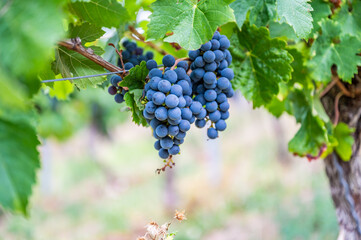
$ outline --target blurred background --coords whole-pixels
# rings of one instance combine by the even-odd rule
[[[42,169],[38,174],[38,182],[31,199],[29,218],[0,212],[0,240],[84,240],[110,240],[135,239],[145,233],[145,225],[152,221],[162,224],[171,221],[170,232],[176,232],[176,240],[297,239],[337,239],[338,228],[322,160],[309,162],[305,159],[292,156],[287,151],[287,142],[294,134],[298,127],[292,119],[285,115],[277,120],[262,109],[253,110],[251,105],[238,94],[231,101],[230,117],[227,121],[228,127],[217,140],[207,140],[205,129],[198,129],[193,125],[181,149],[181,154],[175,157],[176,166],[158,175],[155,171],[164,165],[153,146],[154,142],[150,128],[136,126],[130,119],[130,114],[119,111],[119,107],[104,89],[90,89],[80,92],[76,91],[71,94],[71,100],[59,101],[47,94],[39,93],[34,101],[44,120],[39,123],[39,130],[43,136],[41,149]],[[187,220],[180,223],[173,220],[175,210],[186,211]]]

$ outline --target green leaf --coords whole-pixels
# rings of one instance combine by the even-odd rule
[[[101,37],[101,36],[106,32],[101,29],[101,27],[85,22],[80,25],[74,26],[74,24],[69,24],[69,28],[68,33],[69,38],[74,38],[79,37],[82,41],[83,44],[87,42],[92,42]]]
[[[102,27],[119,27],[120,24],[127,22],[130,18],[127,11],[120,3],[115,0],[92,0],[88,1],[79,1],[73,2],[69,4],[69,8],[72,13],[76,15],[83,20],[87,21],[97,26]]]
[[[156,40],[164,37],[167,32],[172,31],[173,35],[166,37],[163,41],[170,42],[175,42],[186,49],[196,49],[200,47],[200,45],[211,39],[218,26],[234,20],[233,11],[224,0],[185,0],[181,1],[169,0],[158,0],[151,5],[153,13],[150,17],[150,22],[148,25],[147,40]]]
[[[277,11],[280,18],[280,23],[284,22],[292,26],[297,36],[302,38],[306,38],[311,32],[313,26],[312,23],[312,18],[311,11],[313,10],[311,6],[308,2],[310,0],[291,0],[293,1],[285,0],[277,0]]]
[[[361,48],[359,40],[355,37],[348,35],[338,36],[342,31],[341,25],[331,20],[326,20],[321,22],[322,34],[317,38],[312,47],[311,50],[313,57],[309,63],[309,65],[312,70],[312,76],[316,81],[329,82],[331,79],[331,68],[333,64],[336,64],[338,74],[343,81],[350,82],[354,74],[357,73],[357,66],[361,65],[361,57],[356,55],[360,52]]]
[[[288,51],[292,56],[294,60],[291,65],[293,70],[292,74],[292,78],[287,85],[292,86],[296,83],[302,84],[303,86],[307,87],[307,85],[311,83],[308,69],[306,66],[304,57],[302,53],[295,48],[287,48]]]
[[[278,37],[286,37],[285,41],[286,40],[291,39],[297,40],[299,39],[291,26],[285,23],[274,22],[270,22],[268,27],[270,32],[270,36],[273,38]]]
[[[66,100],[70,94],[74,91],[74,88],[70,81],[62,81],[60,82],[54,82],[53,88],[50,89],[49,94],[51,97],[55,97],[59,100]]]
[[[304,90],[295,90],[289,94],[289,101],[292,107],[291,113],[295,116],[297,122],[301,123],[301,127],[296,134],[289,143],[289,151],[296,153],[301,156],[308,154],[315,156],[317,156],[320,148],[328,143],[328,138],[326,126],[325,122],[314,112],[312,101],[305,95],[309,93]]]
[[[247,17],[251,25],[254,24],[257,26],[266,26],[270,20],[274,19],[276,15],[276,0],[237,0],[230,4],[230,7],[234,10],[234,14],[236,19],[237,24],[241,29]]]
[[[350,128],[349,128],[347,124],[341,122],[341,123],[336,124],[338,125],[334,128],[334,136],[337,140],[338,144],[335,148],[335,150],[342,160],[347,161],[349,161],[352,155],[352,147],[354,142],[354,138],[352,136],[353,131],[354,133],[354,129]]]
[[[313,26],[312,33],[313,33],[317,32],[320,28],[319,22],[327,17],[332,14],[332,12],[329,3],[322,0],[312,0],[311,5],[311,6],[313,9],[313,11],[311,12],[313,20]]]
[[[40,144],[34,130],[27,121],[20,120],[16,121],[10,121],[0,118],[0,202],[3,207],[19,213],[27,214],[28,199],[32,192],[32,187],[36,181],[36,171],[40,166],[39,155],[36,148]]]
[[[56,51],[56,59],[53,63],[53,70],[56,74],[60,74],[64,77],[70,77],[83,76],[104,73],[105,71],[101,66],[97,64],[85,57],[76,52],[69,50],[64,47],[59,47]],[[90,86],[94,87],[98,84],[104,81],[106,79],[103,77],[95,77],[91,78],[85,78],[73,80],[76,85],[80,88],[84,89]],[[95,54],[100,55],[104,52],[100,47],[91,47]]]
[[[10,73],[23,79],[21,80],[30,86],[37,84],[36,91],[40,85],[39,80],[35,76],[39,72],[46,67],[47,61],[51,59],[53,48],[57,41],[63,37],[64,33],[62,23],[62,16],[61,9],[59,5],[59,1],[47,0],[28,1],[16,0],[11,1],[0,1],[0,12],[0,60],[1,58],[0,68],[6,69]]]
[[[334,19],[342,26],[342,35],[348,34],[356,37],[361,40],[361,2],[359,1],[353,1],[352,8],[350,8],[348,4],[344,4],[341,8],[340,13],[336,14]],[[348,10],[350,9],[351,11]]]
[[[129,90],[138,89],[144,89],[145,81],[149,71],[146,67],[146,62],[144,61],[142,61],[140,65],[135,66],[135,67],[130,69],[129,74],[120,82],[119,86],[124,87],[128,87]]]
[[[244,24],[241,31],[235,30],[238,34],[230,40],[232,44],[231,49],[230,49],[233,55],[233,62],[231,66],[235,73],[235,78],[232,83],[234,88],[240,89],[246,98],[253,101],[254,107],[258,107],[268,103],[272,100],[273,96],[277,95],[279,91],[279,82],[287,82],[291,77],[292,67],[291,69],[292,56],[285,50],[286,42],[278,39],[272,39],[270,38],[268,29],[263,27],[259,28],[248,24]]]
[[[126,104],[130,109],[132,113],[132,120],[138,125],[148,126],[147,125],[146,119],[143,116],[142,110],[144,109],[144,105],[141,102],[142,95],[143,91],[142,89],[133,89],[135,90],[131,90],[125,94],[124,99]]]

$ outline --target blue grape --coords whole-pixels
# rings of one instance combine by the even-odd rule
[[[219,70],[222,70],[227,68],[229,64],[228,63],[226,60],[222,60],[220,63],[220,65],[218,67]]]
[[[186,134],[187,133],[183,132],[180,131],[175,137],[176,139],[181,140],[185,138]]]
[[[230,52],[228,51],[230,50],[225,50],[225,58],[228,63],[228,67],[231,63],[232,61],[232,56]]]
[[[157,62],[154,60],[149,60],[146,62],[146,66],[148,70],[153,70],[151,69],[157,68]]]
[[[196,91],[198,94],[201,94],[205,92],[206,90],[202,84],[201,84],[197,86]]]
[[[195,59],[194,64],[197,68],[201,68],[204,67],[205,63],[202,56],[199,56]]]
[[[121,77],[117,75],[114,75],[112,76],[110,81],[113,86],[118,87],[118,83],[122,81],[122,78]]]
[[[189,121],[191,125],[192,124],[194,123],[196,119],[195,120],[195,116],[192,116],[191,120]]]
[[[189,96],[184,96],[184,98],[186,101],[186,107],[189,107],[191,105],[193,101],[191,97]]]
[[[109,94],[111,95],[115,95],[117,92],[118,91],[116,87],[112,85],[113,86],[109,86],[108,91]]]
[[[192,117],[192,111],[188,108],[182,108],[181,111],[181,116],[182,118],[187,120],[189,121]]]
[[[124,68],[125,70],[129,70],[135,66],[130,62],[128,62],[124,64]]]
[[[202,108],[199,114],[198,114],[194,116],[198,119],[204,119],[207,115],[207,110],[203,108]]]
[[[160,142],[158,139],[154,144],[154,148],[157,150],[160,150],[161,149]]]
[[[187,104],[185,99],[182,95],[180,98],[179,96],[179,100],[178,107],[180,108],[184,108],[186,105]]]
[[[159,80],[158,86],[158,90],[164,93],[166,93],[170,91],[171,87],[171,83],[169,81],[165,80],[161,80],[160,82]]]
[[[217,82],[217,87],[222,90],[229,88],[230,85],[230,81],[225,77],[220,77]]]
[[[153,59],[154,56],[153,52],[148,51],[148,53],[147,51],[145,55],[146,59],[151,60],[149,59]]]
[[[221,35],[220,34],[218,31],[216,31],[213,36],[213,39],[215,39],[219,40]]]
[[[226,92],[226,96],[229,98],[233,97],[235,93],[233,89],[231,88]]]
[[[215,126],[216,130],[220,131],[224,131],[226,129],[227,125],[225,121],[221,119],[219,120],[215,123]]]
[[[159,156],[163,159],[167,159],[169,157],[169,153],[167,149],[163,149],[163,148],[159,150]]]
[[[157,77],[161,78],[163,74],[162,71],[156,68],[152,68],[154,69],[150,70],[149,75],[148,73],[149,77],[150,78]]]
[[[145,105],[145,109],[148,113],[153,114],[154,114],[157,107],[152,101],[150,101]]]
[[[174,145],[168,150],[169,154],[174,155],[178,154],[180,151],[180,149],[178,145]]]
[[[168,126],[168,134],[171,136],[176,136],[179,132],[179,127],[176,125],[172,125]]]
[[[162,138],[168,135],[168,130],[167,126],[166,126],[162,124],[158,126],[155,130],[155,131],[157,135],[158,136]]]
[[[133,57],[129,59],[130,60],[128,61],[134,65],[139,65],[139,62],[136,57]]]
[[[204,76],[205,72],[206,71],[202,68],[199,68],[195,69],[192,73],[194,74],[195,78],[200,79]]]
[[[178,62],[177,66],[178,68],[182,68],[186,71],[187,71],[189,67],[187,61],[181,61],[179,62]]]
[[[160,140],[160,144],[163,149],[168,149],[172,147],[173,146],[173,142],[172,138],[171,138],[167,136],[168,137],[165,137],[161,139]]]
[[[178,97],[180,97],[182,95],[183,91],[182,87],[180,85],[176,84],[175,84],[171,86],[170,93],[176,95]]]
[[[229,112],[227,111],[225,112],[221,112],[221,119],[225,120],[229,118]]]
[[[209,113],[209,118],[212,122],[216,122],[221,118],[221,114],[220,111],[217,110],[211,113]]]
[[[180,145],[184,143],[184,139],[173,139],[175,145]]]
[[[172,94],[168,94],[170,95],[166,96],[165,101],[166,106],[170,108],[174,108],[178,106],[179,102],[179,98],[176,95]]]
[[[214,55],[213,51],[206,51],[203,55],[203,60],[207,63],[212,63],[215,59],[215,53]]]
[[[149,90],[148,90],[146,94],[146,98],[149,100],[152,100],[153,96],[153,95],[155,92],[155,91],[151,89]]]
[[[122,56],[123,60],[127,60],[130,59],[131,55],[131,53],[130,52],[126,50],[127,51],[123,51],[122,54]]]
[[[221,37],[219,40],[220,45],[220,49],[223,50],[227,49],[228,47],[229,49],[230,43],[230,42],[227,37]]]
[[[214,101],[217,97],[217,93],[213,90],[206,90],[204,94],[204,97],[206,101]]]
[[[153,131],[153,137],[159,140],[162,139],[155,133],[157,132]]]
[[[211,101],[213,102],[207,102],[206,105],[206,110],[209,112],[213,112],[217,110],[218,109],[218,105],[216,101]]]
[[[207,51],[211,49],[212,45],[210,41],[206,42],[206,43],[202,45],[200,49],[203,51]]]
[[[188,52],[188,54],[189,58],[193,61],[200,55],[200,51],[198,50],[192,50]]]
[[[156,90],[154,91],[158,91],[158,85],[159,83],[162,79],[159,77],[153,77],[152,79],[151,77],[150,84],[151,89]]]
[[[193,114],[199,114],[203,108],[200,102],[196,101],[192,101],[194,102],[190,105],[190,110],[191,110]]]
[[[162,60],[163,65],[166,67],[172,67],[175,63],[175,58],[171,55],[165,55]]]
[[[208,84],[213,84],[215,83],[217,79],[216,80],[216,75],[212,72],[206,72],[203,77],[203,81]]]
[[[138,47],[135,49],[135,55],[142,55],[143,53],[143,49]]]
[[[217,64],[214,62],[210,63],[207,63],[204,68],[204,70],[208,72],[212,72],[216,71],[217,67]]]
[[[160,124],[162,123],[158,120],[159,119],[153,118],[150,123],[150,127],[151,125],[152,129],[156,129],[156,127]]]
[[[146,119],[150,120],[154,119],[155,115],[153,114],[148,113],[145,109],[143,111],[143,115]]]
[[[221,76],[227,78],[228,80],[232,80],[234,77],[234,73],[232,69],[230,68],[226,68],[221,71]]]
[[[176,120],[168,119],[168,123],[172,125],[178,125],[182,119],[180,118]]]
[[[225,112],[226,111],[230,108],[230,106],[228,102],[227,101],[222,103],[219,105],[220,110]]]
[[[165,97],[166,98],[164,93],[160,92],[155,92],[153,95],[153,96],[152,100],[154,104],[158,105],[162,105],[165,101]]]
[[[220,95],[219,93],[216,99],[216,100],[218,103],[222,103],[226,101],[227,101],[227,97],[224,93],[220,93]]]
[[[216,50],[215,52],[214,50],[215,57],[215,61],[218,62],[222,61],[224,59],[224,55],[222,51],[218,50]]]
[[[115,102],[120,103],[124,102],[124,95],[120,94],[116,94],[114,98]]]
[[[196,127],[201,128],[203,128],[206,124],[206,120],[202,119],[197,119],[195,122]]]
[[[218,136],[218,131],[215,129],[211,127],[211,129],[210,127],[207,131],[207,136],[211,139],[216,139]]]
[[[185,70],[182,68],[179,67],[173,71],[177,74],[177,80],[180,80],[188,78],[188,74],[187,76],[186,70]]]
[[[158,107],[155,112],[155,116],[159,121],[163,121],[167,119],[168,117],[168,112],[166,108],[164,107]]]
[[[190,128],[190,124],[188,120],[181,120],[181,122],[179,124],[179,130],[183,132],[187,132]]]
[[[220,48],[220,44],[218,40],[216,39],[212,39],[211,42],[212,45],[211,50],[214,50],[212,51],[217,50]]]
[[[177,80],[177,74],[174,70],[170,70],[166,72],[165,71],[164,78],[164,79],[168,80],[171,83],[175,83]]]
[[[198,94],[194,99],[194,101],[196,101],[200,102],[202,106],[206,104],[206,100],[204,99],[204,95],[202,94]]]
[[[169,109],[168,111],[168,115],[169,119],[173,120],[177,120],[181,118],[181,112],[180,108],[176,107],[176,108]]]
[[[190,87],[188,82],[185,80],[181,80],[176,83],[181,86],[183,91],[183,95],[184,94],[188,91],[189,86]]]

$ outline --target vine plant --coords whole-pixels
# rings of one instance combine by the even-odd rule
[[[348,106],[358,106],[361,92],[359,67],[361,63],[361,1],[352,0],[205,0],[94,0],[84,1],[49,0],[27,1],[13,0],[0,3],[0,193],[0,204],[7,209],[27,215],[28,203],[40,164],[38,148],[42,134],[37,131],[43,114],[35,109],[36,95],[51,93],[52,98],[65,99],[74,91],[84,91],[88,88],[97,88],[101,91],[108,79],[104,76],[83,78],[71,81],[41,83],[42,80],[85,76],[109,72],[117,72],[125,78],[119,85],[130,90],[125,96],[125,104],[131,112],[134,123],[144,126],[148,125],[142,113],[144,106],[142,95],[148,72],[144,62],[127,72],[117,66],[118,56],[111,44],[119,49],[124,38],[137,40],[140,46],[155,52],[155,59],[159,61],[163,55],[170,54],[179,59],[187,58],[187,50],[193,50],[210,40],[217,29],[231,40],[230,51],[233,57],[232,68],[235,74],[232,84],[234,89],[240,91],[246,99],[252,102],[254,108],[263,107],[276,117],[286,114],[293,116],[300,127],[288,146],[290,152],[309,159],[326,158],[333,152],[346,172],[345,180],[351,183],[360,170],[357,158],[359,140],[360,110]],[[331,186],[343,192],[334,181],[337,171],[332,171],[332,162],[325,160],[326,167]],[[360,184],[353,184],[351,190],[357,206],[361,205]],[[353,218],[348,219],[345,223],[338,214],[341,229],[345,228],[348,234],[358,234],[353,230],[345,227]],[[336,208],[350,215],[337,201],[346,201],[343,197],[333,196]],[[147,11],[151,12],[150,18],[141,21],[136,19]]]

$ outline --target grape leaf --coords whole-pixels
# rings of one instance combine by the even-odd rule
[[[69,38],[74,38],[79,37],[82,41],[83,44],[87,42],[92,42],[101,37],[105,32],[100,27],[86,22],[76,26],[73,24],[69,24],[69,28],[68,33]]]
[[[352,147],[354,142],[354,138],[352,136],[353,131],[354,133],[354,129],[349,128],[347,124],[341,122],[341,123],[336,124],[338,125],[334,128],[334,136],[337,140],[338,144],[336,145],[335,150],[342,160],[347,161],[349,161],[352,155]]]
[[[147,40],[156,40],[164,37],[167,32],[172,31],[173,35],[166,37],[163,41],[170,42],[175,42],[186,49],[196,49],[200,47],[200,45],[211,39],[218,26],[234,19],[233,12],[224,0],[204,0],[200,1],[196,0],[179,1],[169,0],[158,0],[151,5],[153,13],[150,17],[150,22],[148,25]]]
[[[53,51],[53,47],[59,39],[65,36],[62,25],[62,20],[63,14],[61,13],[58,1],[45,0],[31,1],[14,0],[12,1],[0,1],[1,14],[0,19],[0,57],[1,61],[0,68],[6,69],[10,74],[18,77],[32,89],[32,93],[36,92],[40,86],[39,80],[34,76],[46,68],[47,60],[51,60],[51,55]]]
[[[27,211],[28,199],[32,191],[32,187],[36,181],[36,171],[40,166],[39,155],[36,148],[40,143],[37,138],[36,133],[32,126],[30,126],[28,122],[23,120],[11,121],[0,118],[0,199],[0,203],[4,208],[27,215]]]
[[[269,32],[270,30],[270,35],[272,38],[279,37],[286,37],[285,40],[290,39],[298,40],[299,39],[291,26],[285,23],[274,22],[270,22],[268,26]]]
[[[91,0],[89,1],[78,1],[70,3],[69,6],[70,11],[76,15],[83,20],[87,21],[97,26],[102,27],[119,27],[119,25],[126,22],[130,18],[127,11],[120,3],[115,0]]]
[[[74,88],[72,84],[68,81],[61,81],[57,82],[54,82],[53,88],[50,89],[49,94],[51,97],[55,97],[59,100],[66,100],[70,94],[74,91]]]
[[[63,77],[81,76],[97,74],[104,73],[105,71],[101,66],[97,64],[85,57],[76,52],[69,50],[64,47],[59,47],[56,51],[56,59],[53,63],[53,71],[57,74],[61,73]],[[80,88],[85,88],[90,86],[94,87],[98,84],[104,81],[106,79],[103,77],[95,77],[91,78],[85,78],[73,80],[76,85]],[[100,55],[104,52],[100,47],[91,47],[96,55]]]
[[[144,108],[144,106],[141,102],[141,98],[143,97],[143,90],[141,89],[133,89],[135,90],[131,90],[125,94],[124,99],[126,104],[130,109],[132,113],[132,121],[139,125],[147,126],[147,124],[146,120],[143,116],[143,114],[142,112]]]
[[[129,90],[138,89],[144,89],[145,81],[149,71],[146,67],[146,62],[142,60],[141,64],[134,67],[130,69],[129,74],[124,78],[122,82],[120,82],[119,86],[124,87],[128,87]]]
[[[341,25],[342,25],[342,34],[349,34],[352,36],[359,37],[357,38],[361,39],[361,2],[359,1],[353,1],[352,8],[350,12],[349,10],[349,6],[348,4],[344,4],[341,8],[340,13],[336,14],[334,19]]]
[[[311,6],[308,2],[310,0],[295,0],[291,1],[287,0],[277,0],[277,12],[280,18],[280,23],[284,22],[292,26],[297,36],[302,38],[306,38],[311,32],[313,26],[312,23],[312,18],[311,11],[313,10]]]
[[[251,25],[254,24],[257,26],[266,26],[270,20],[274,19],[276,15],[276,0],[237,0],[230,4],[230,6],[234,11],[234,13],[237,25],[241,28],[248,17],[248,19]]]
[[[326,2],[322,0],[312,0],[311,5],[311,6],[313,9],[313,11],[311,12],[313,20],[313,26],[312,33],[313,33],[317,32],[320,28],[319,22],[323,19],[327,18],[328,16],[332,14],[331,9],[329,3]]]
[[[315,156],[317,156],[320,148],[328,143],[328,138],[326,126],[325,122],[313,111],[313,106],[312,101],[308,98],[306,96],[307,91],[303,90],[294,90],[289,94],[288,99],[292,109],[290,111],[295,117],[297,122],[301,123],[301,127],[296,134],[291,140],[288,147],[290,151],[296,153],[301,156],[308,154]]]
[[[309,65],[312,70],[312,77],[318,81],[329,82],[331,79],[331,68],[333,64],[336,64],[338,74],[343,81],[350,82],[354,74],[357,73],[357,66],[361,64],[361,58],[355,54],[360,53],[361,47],[359,40],[355,37],[348,35],[338,36],[342,31],[341,25],[329,19],[321,21],[322,34],[315,41],[311,49],[313,57],[309,63]]]
[[[258,107],[268,103],[272,100],[273,96],[277,95],[279,91],[279,82],[287,82],[291,77],[292,67],[291,69],[292,56],[285,50],[286,42],[278,39],[270,39],[269,32],[265,27],[258,28],[255,26],[250,26],[248,23],[243,25],[242,30],[234,29],[237,33],[236,37],[232,37],[231,41],[232,45],[230,49],[233,55],[233,62],[231,66],[234,70],[235,74],[235,78],[233,81],[233,87],[240,89],[246,98],[253,101],[254,107]]]

